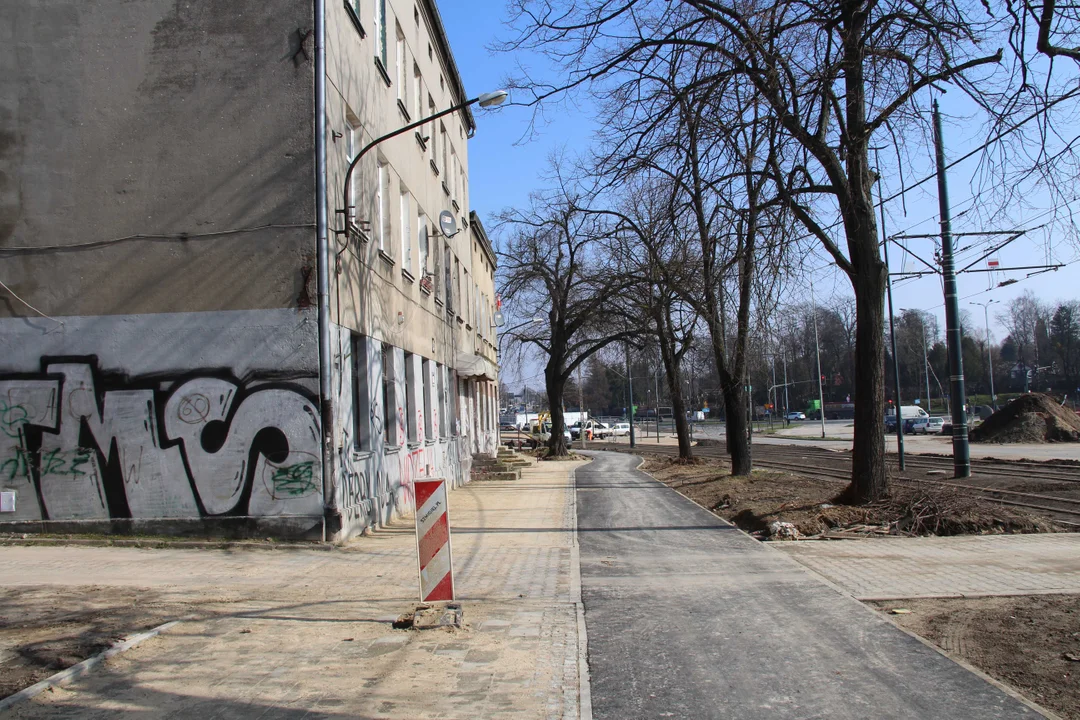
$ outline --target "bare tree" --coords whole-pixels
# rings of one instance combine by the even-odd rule
[[[655,57],[653,72],[632,74],[606,96],[604,147],[596,165],[598,174],[617,185],[642,175],[668,187],[672,234],[667,240],[681,248],[682,264],[674,266],[664,257],[665,246],[630,222],[670,288],[701,318],[706,328],[725,407],[727,446],[734,474],[748,474],[752,468],[752,453],[745,409],[748,343],[755,300],[761,302],[763,290],[775,284],[758,282],[761,258],[783,248],[788,224],[780,221],[775,195],[770,193],[770,154],[780,151],[781,144],[769,140],[777,122],[764,105],[753,100],[753,89],[735,74],[716,71],[714,57],[698,48],[668,47]],[[692,258],[696,281],[689,281],[684,269]],[[677,267],[682,276],[672,277],[671,267]],[[765,267],[779,268],[779,262]]]
[[[1023,364],[1038,368],[1039,362],[1039,344],[1040,327],[1044,328],[1050,317],[1050,309],[1036,297],[1032,291],[1028,290],[1008,303],[1007,310],[997,315],[997,319],[1007,330],[1016,348],[1019,361]]]
[[[682,378],[682,360],[693,345],[693,334],[699,318],[693,307],[682,300],[682,293],[687,285],[698,286],[694,270],[697,264],[688,262],[683,247],[676,244],[674,227],[678,220],[672,214],[669,186],[667,182],[652,183],[640,178],[625,191],[624,207],[620,212],[602,211],[622,221],[619,236],[619,255],[624,275],[636,281],[622,299],[626,316],[640,315],[648,319],[649,332],[656,342],[671,401],[680,459],[687,461],[693,457]]]
[[[548,447],[549,457],[569,454],[564,435],[563,401],[568,383],[579,365],[608,345],[634,335],[639,329],[626,318],[616,318],[607,304],[612,296],[622,292],[631,284],[612,260],[613,226],[602,216],[581,211],[582,198],[563,181],[556,190],[546,196],[534,194],[529,210],[505,210],[497,227],[502,297],[514,315],[523,318],[546,316],[547,323],[525,323],[523,327],[505,334],[512,343],[530,345],[540,349],[547,357],[544,374],[551,418],[551,431]]]
[[[932,88],[950,84],[968,95],[1002,127],[1028,109],[1048,107],[1051,82],[1034,82],[1022,38],[1022,15],[1032,10],[989,0],[980,4],[950,0],[929,4],[890,0],[847,0],[837,3],[808,3],[792,0],[765,3],[728,0],[629,0],[617,4],[602,0],[514,0],[512,21],[520,33],[506,47],[532,47],[549,53],[569,69],[560,83],[525,83],[538,103],[568,88],[591,86],[633,75],[665,77],[666,48],[679,47],[707,52],[712,78],[735,75],[752,85],[755,101],[765,105],[780,127],[771,140],[796,145],[766,155],[786,206],[850,280],[856,298],[855,430],[850,498],[856,501],[875,500],[887,491],[883,441],[885,267],[881,258],[872,189],[878,176],[871,166],[869,151],[875,136],[904,137],[911,123],[926,123],[917,101]],[[1052,15],[1053,38],[1071,37],[1077,24],[1073,11],[1055,15],[1052,3],[1041,6]],[[1039,41],[1043,53],[1064,52],[1049,36]],[[1040,153],[1035,162],[1044,173],[1058,157]],[[1009,41],[1015,61],[1005,65],[1001,48]],[[1036,143],[1052,134],[1041,124]]]

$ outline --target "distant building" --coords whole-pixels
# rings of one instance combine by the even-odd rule
[[[0,513],[0,528],[290,535],[340,540],[411,509],[413,480],[438,475],[458,484],[468,480],[472,453],[495,452],[498,402],[493,317],[495,256],[469,201],[467,144],[476,124],[468,109],[378,145],[354,171],[349,212],[342,212],[344,169],[365,143],[467,99],[434,0],[199,2],[104,0],[67,4],[28,0],[5,7],[5,21],[19,36],[0,58],[0,436],[0,489],[16,499],[14,512]],[[319,8],[325,11],[325,66],[315,44]],[[445,237],[438,223],[441,212],[450,212],[460,232]],[[320,334],[320,303],[330,330]],[[328,283],[320,294],[320,264]]]

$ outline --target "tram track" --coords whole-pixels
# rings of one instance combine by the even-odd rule
[[[997,504],[1022,508],[1048,515],[1056,522],[1064,526],[1080,529],[1080,498],[1053,494],[1053,490],[1078,492],[1069,486],[1080,484],[1080,467],[1061,465],[1042,466],[1038,463],[1026,462],[995,461],[989,468],[986,461],[972,462],[973,477],[963,483],[910,476],[914,472],[952,472],[952,459],[945,456],[907,456],[904,474],[899,472],[895,458],[888,458],[891,480],[909,485],[931,485],[958,490]],[[811,447],[759,444],[754,446],[754,465],[759,468],[776,470],[841,484],[850,482],[850,452]],[[722,444],[694,447],[695,455],[704,458],[727,459],[726,449]],[[674,446],[659,445],[634,448],[635,453],[650,453],[675,457],[679,450]],[[1012,480],[1025,491],[1000,486],[1002,480]],[[614,446],[607,448],[630,453],[630,447]],[[1044,488],[1043,492],[1031,492],[1025,490]]]

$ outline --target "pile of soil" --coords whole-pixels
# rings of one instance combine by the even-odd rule
[[[980,425],[970,431],[971,442],[1011,443],[1080,442],[1080,415],[1060,406],[1052,397],[1039,393],[1026,393],[993,414]]]

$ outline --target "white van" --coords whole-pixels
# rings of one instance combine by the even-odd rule
[[[914,405],[901,406],[901,418],[905,420],[911,419],[915,419],[915,420],[929,417],[929,415],[922,407]]]

